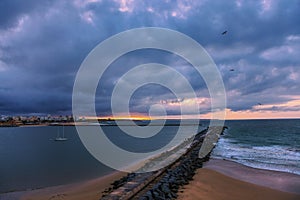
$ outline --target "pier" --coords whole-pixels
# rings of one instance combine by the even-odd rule
[[[209,160],[210,154],[213,148],[209,145],[215,145],[215,142],[209,143],[211,138],[215,139],[224,132],[225,127],[211,127],[204,130],[195,135],[191,144],[182,155],[169,165],[156,171],[143,173],[130,173],[126,176],[112,183],[110,188],[107,188],[103,193],[101,199],[104,200],[112,199],[129,200],[129,199],[136,200],[165,199],[175,199],[180,188],[188,183],[192,180],[196,170],[197,169],[202,167],[203,163]],[[200,148],[202,152],[209,150],[205,156],[199,156]],[[204,142],[208,143],[205,148],[201,148]],[[170,156],[171,152],[161,156]],[[180,148],[185,145],[184,144],[177,146]],[[148,164],[146,163],[144,167]]]

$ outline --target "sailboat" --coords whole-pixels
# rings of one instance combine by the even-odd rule
[[[66,141],[69,139],[65,137],[64,134],[64,124],[63,126],[63,130],[62,137],[60,135],[59,130],[58,128],[57,138],[56,136],[55,141]]]

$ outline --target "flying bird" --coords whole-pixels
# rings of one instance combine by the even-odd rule
[[[234,69],[230,69],[230,71],[234,71]]]
[[[258,103],[258,105],[263,105],[260,103]]]
[[[223,32],[222,31],[222,35],[223,35],[227,34],[227,30]]]

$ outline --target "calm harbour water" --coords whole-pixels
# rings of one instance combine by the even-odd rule
[[[66,184],[86,180],[93,178],[99,177],[112,172],[114,170],[97,161],[84,147],[76,131],[75,127],[71,126],[64,126],[64,132],[69,141],[61,142],[55,142],[54,139],[57,135],[58,131],[62,132],[62,126],[46,126],[42,127],[18,127],[0,128],[0,193],[30,189],[41,188],[49,186]],[[145,152],[160,148],[166,144],[172,139],[178,129],[178,126],[167,126],[162,129],[160,133],[148,140],[138,139],[132,139],[125,134],[116,126],[102,126],[104,131],[115,144],[127,150],[137,152]],[[187,137],[183,134],[177,142],[180,143]],[[93,126],[86,126],[88,131],[93,131]]]
[[[113,171],[113,170],[98,161],[90,155],[81,142],[74,127],[64,127],[66,136],[69,140],[65,142],[54,142],[57,132],[62,130],[62,127],[49,126],[47,127],[26,127],[0,128],[0,193],[12,191],[24,190],[71,183],[90,179],[105,175]],[[213,152],[212,156],[216,158],[223,158],[256,168],[276,170],[300,174],[300,120],[242,120],[238,121],[226,121],[225,125],[229,128],[220,139],[216,147]],[[117,145],[123,145],[125,149],[138,152],[149,151],[159,148],[167,143],[171,140],[178,129],[178,126],[167,126],[162,129],[159,137],[154,137],[146,142],[139,140],[134,140],[123,134],[119,128],[115,126],[104,126],[103,129],[110,135],[110,139]],[[178,144],[182,142],[188,135],[182,134],[178,140]],[[203,129],[208,125],[208,121],[201,121],[202,125],[199,130]]]
[[[100,176],[108,173],[112,170],[96,161],[85,149],[82,145],[80,140],[75,131],[74,127],[65,127],[65,134],[68,138],[68,142],[55,142],[52,140],[56,137],[59,127],[49,126],[51,127],[27,127],[5,128],[0,128],[0,158],[1,162],[0,169],[0,192],[19,190],[23,190],[67,183],[93,177],[96,175]]]

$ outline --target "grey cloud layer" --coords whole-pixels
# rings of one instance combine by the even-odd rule
[[[262,1],[198,1],[180,0],[167,2],[163,1],[129,1],[123,5],[121,1],[89,1],[85,0],[65,1],[39,1],[35,0],[23,1],[2,0],[0,6],[0,114],[47,113],[67,114],[71,112],[71,102],[72,88],[76,73],[81,63],[88,53],[100,42],[114,34],[132,28],[147,26],[157,26],[174,29],[184,33],[196,40],[205,47],[215,61],[221,72],[228,94],[229,108],[233,110],[242,110],[251,109],[259,101],[268,104],[285,102],[289,100],[286,95],[300,96],[300,61],[299,57],[300,41],[300,1],[271,1],[270,6],[262,4]],[[133,65],[151,62],[168,64],[187,76],[199,96],[207,96],[207,91],[203,80],[185,63],[171,55],[163,55],[159,52],[144,51],[134,53],[115,62],[99,85],[97,100],[98,113],[109,114],[110,110],[109,98],[115,81]],[[136,94],[136,100],[132,100],[132,109],[136,112],[146,112],[151,103],[175,97],[162,89],[147,87],[148,92],[140,92]],[[228,30],[228,34],[221,36],[223,30]]]

